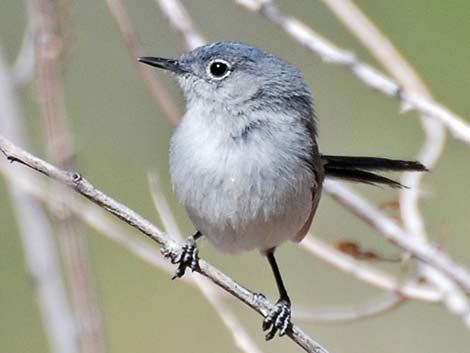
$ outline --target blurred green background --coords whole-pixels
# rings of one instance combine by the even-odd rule
[[[77,149],[79,170],[98,187],[158,223],[158,219],[149,195],[147,171],[159,173],[167,195],[184,231],[189,234],[193,229],[184,212],[172,195],[167,169],[167,146],[171,128],[150,96],[137,72],[104,1],[73,1],[68,15],[69,45],[65,70],[65,98]],[[398,102],[371,91],[344,69],[323,63],[262,17],[243,11],[231,1],[187,0],[185,4],[197,25],[210,40],[234,40],[248,42],[277,54],[300,68],[315,94],[322,150],[329,153],[413,158],[421,146],[423,134],[416,113],[399,114]],[[152,268],[85,226],[104,324],[108,352],[238,352],[216,314],[197,291]],[[426,81],[435,97],[463,116],[469,115],[470,1],[397,0],[391,1],[361,0],[357,4],[387,33]],[[469,352],[470,334],[458,318],[439,306],[410,302],[391,312],[372,319],[346,324],[301,324],[304,329],[333,352],[363,353],[367,352],[396,353]],[[25,267],[22,248],[4,184],[0,184],[0,352],[48,352],[48,346]],[[424,183],[428,195],[421,204],[430,236],[441,243],[457,261],[470,265],[470,227],[468,206],[470,201],[470,163],[468,146],[449,138],[442,161],[427,176]],[[334,306],[364,304],[381,293],[307,255],[293,243],[279,249],[278,258],[295,305]],[[398,250],[328,197],[324,197],[312,230],[325,240],[350,239],[359,241],[364,247],[392,256],[399,254]],[[177,56],[184,50],[181,40],[172,30],[152,0],[125,2],[148,55]],[[233,257],[218,253],[205,242],[201,242],[201,255],[246,286],[276,299],[276,288],[266,261],[255,252]],[[319,1],[278,1],[284,10],[298,17],[338,44],[354,51],[361,60],[379,66]],[[20,45],[25,23],[25,9],[22,1],[3,0],[0,9],[0,41],[11,61]],[[260,317],[234,300],[230,304],[264,352],[301,351],[286,338],[264,343]],[[22,107],[37,154],[45,156],[35,89],[32,84],[22,91]],[[395,190],[354,186],[377,204],[397,196]],[[183,101],[176,85],[167,74],[158,73],[158,78],[165,81],[181,106]],[[400,273],[398,264],[379,264],[393,273]],[[132,231],[137,238],[143,235]]]

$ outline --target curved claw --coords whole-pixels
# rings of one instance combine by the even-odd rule
[[[279,336],[285,335],[288,328],[290,324],[291,314],[290,304],[288,301],[281,299],[276,304],[272,311],[266,317],[263,322],[262,327],[264,331],[271,330],[266,334],[265,338],[267,341],[270,340],[279,332]]]
[[[170,260],[174,264],[179,264],[174,276],[172,278],[173,280],[177,278],[181,278],[185,274],[185,270],[189,267],[193,271],[198,268],[198,250],[196,246],[195,240],[191,237],[186,240],[186,241],[181,250],[182,251]]]

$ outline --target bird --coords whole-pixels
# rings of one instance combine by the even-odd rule
[[[197,270],[199,256],[196,241],[204,236],[216,248],[227,253],[257,250],[268,259],[279,293],[279,298],[271,311],[264,318],[262,325],[266,340],[285,335],[291,327],[291,302],[275,257],[275,249],[288,240],[299,242],[306,236],[318,207],[325,177],[369,184],[402,187],[400,183],[380,174],[375,171],[427,171],[420,162],[374,157],[331,155],[319,153],[318,132],[312,92],[300,72],[295,66],[268,52],[248,44],[237,42],[215,42],[191,50],[174,59],[148,56],[137,58],[140,62],[173,73],[185,97],[186,111],[172,135],[169,148],[169,168],[173,190],[186,211],[196,230],[194,234],[186,239],[181,251],[171,259],[178,266],[174,278],[183,277],[186,269]]]

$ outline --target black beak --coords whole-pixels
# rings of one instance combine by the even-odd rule
[[[139,56],[138,61],[155,67],[173,72],[178,74],[179,73],[184,73],[187,71],[182,68],[182,66],[178,60],[174,59],[163,58],[155,57],[140,57]]]

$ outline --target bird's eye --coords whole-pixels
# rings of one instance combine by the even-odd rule
[[[230,67],[228,63],[224,61],[220,60],[216,60],[216,61],[211,62],[208,67],[209,72],[212,77],[218,79],[222,78],[226,76],[230,73]]]

